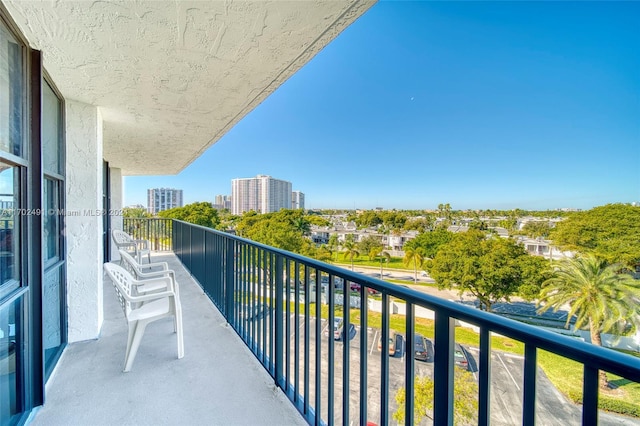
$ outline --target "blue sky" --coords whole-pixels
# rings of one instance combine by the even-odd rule
[[[146,204],[146,188],[171,187],[184,189],[184,202],[213,201],[216,194],[231,194],[231,179],[266,174],[289,181],[306,195],[306,208],[336,208],[435,209],[439,203],[449,203],[453,209],[521,209],[589,208],[611,202],[640,202],[640,2],[384,2],[379,2],[178,176],[125,177],[125,205]]]

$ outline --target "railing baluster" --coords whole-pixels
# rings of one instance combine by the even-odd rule
[[[525,343],[524,375],[523,394],[523,426],[535,426],[536,386],[537,358],[536,347],[529,343]]]
[[[335,379],[335,334],[334,336],[335,329],[334,325],[335,319],[335,298],[332,284],[327,286],[326,296],[328,299],[328,322],[325,329],[327,330],[328,338],[328,380],[327,413],[327,424],[331,426],[335,423],[334,419],[335,391],[334,393]],[[322,292],[322,280],[316,282],[316,291]]]
[[[405,324],[406,332],[405,363],[405,425],[414,425],[414,385],[415,367],[414,363],[415,341],[414,308],[413,303],[407,302],[406,305],[406,326]]]
[[[343,358],[342,362],[343,366],[343,374],[342,381],[343,385],[342,396],[342,404],[343,408],[342,413],[342,424],[345,426],[349,424],[350,392],[350,328],[351,324],[350,315],[350,307],[351,293],[350,289],[346,290],[343,287],[343,315],[344,319],[343,328]],[[334,282],[335,276],[331,274],[329,276],[329,287],[334,289],[335,285]],[[361,289],[365,287],[362,285]]]
[[[290,260],[285,258],[285,284],[284,293],[286,317],[285,324],[286,327],[283,341],[285,352],[285,377],[284,384],[286,393],[290,390],[290,356],[291,316],[290,285]]]
[[[285,381],[283,365],[283,319],[284,315],[283,308],[284,303],[283,296],[284,285],[283,278],[283,257],[279,255],[274,256],[275,268],[275,298],[274,321],[275,325],[274,336],[274,376],[276,384],[283,389],[285,389],[284,381]]]
[[[320,426],[322,423],[321,406],[321,388],[322,390],[321,381],[321,368],[322,364],[321,359],[321,326],[322,328],[321,319],[321,292],[318,284],[321,278],[318,269],[314,270],[315,279],[316,313],[315,336],[315,353],[316,351],[315,364],[315,422],[316,426]]]
[[[368,413],[367,412],[368,406],[367,402],[368,394],[367,388],[368,384],[368,369],[368,341],[367,337],[368,333],[368,294],[365,288],[362,285],[360,289],[361,304],[360,325],[361,329],[360,338],[360,424],[367,424]],[[347,281],[343,279],[343,288],[346,292]]]
[[[434,350],[435,354],[434,365],[434,425],[453,425],[453,396],[454,391],[453,386],[454,375],[453,364],[454,332],[454,321],[447,313],[440,310],[435,310],[435,335]]]
[[[599,373],[598,369],[586,364],[584,366],[583,391],[582,422],[582,426],[598,425],[598,402],[599,380]]]
[[[389,424],[388,408],[389,394],[389,311],[389,301],[387,292],[382,292],[382,328],[380,345],[381,349],[380,353],[381,359],[381,378],[380,401],[380,424],[385,425]]]
[[[294,338],[294,392],[293,398],[294,403],[299,403],[300,387],[300,382],[299,371],[300,367],[299,363],[300,351],[300,308],[299,306],[300,296],[299,275],[300,277],[299,262],[294,262],[294,277],[295,297],[294,312],[295,316],[294,325],[295,329]]]
[[[479,395],[478,418],[478,426],[489,426],[490,406],[490,388],[491,366],[491,343],[489,330],[485,327],[480,327],[480,347],[479,378]]]
[[[262,332],[262,361],[267,370],[270,371],[270,368],[268,364],[268,342],[267,321],[271,319],[271,314],[269,310],[268,301],[268,267],[268,253],[261,249],[262,270],[261,271],[261,282],[262,298],[261,304],[262,310],[265,314],[260,317]],[[269,317],[266,318],[267,312],[269,312]]]
[[[311,318],[310,309],[310,299],[311,295],[310,288],[310,267],[305,265],[305,276],[304,280],[305,295],[304,318],[305,341],[304,350],[304,413],[308,419],[310,404],[310,340],[310,322]]]

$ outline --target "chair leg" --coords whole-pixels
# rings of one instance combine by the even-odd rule
[[[146,321],[138,321],[138,324],[135,330],[132,343],[126,358],[124,372],[128,372],[130,371],[136,355],[143,335],[146,327],[147,323]]]
[[[134,336],[135,336],[136,331],[138,322],[137,321],[129,323],[128,332],[128,337],[126,350],[125,355],[125,366],[126,366],[129,355],[132,345]]]
[[[183,334],[182,315],[181,308],[179,300],[174,299],[175,307],[174,305],[175,311],[175,326],[177,335],[178,355],[178,359],[184,358],[184,349]]]

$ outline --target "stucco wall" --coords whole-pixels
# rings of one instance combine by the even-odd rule
[[[68,341],[73,342],[98,338],[103,321],[103,302],[102,297],[103,283],[102,260],[103,256],[102,235],[103,224],[102,211],[102,118],[99,111],[96,107],[76,101],[66,100],[66,162],[67,177],[66,184],[66,209],[67,265]]]
[[[120,213],[123,207],[123,194],[124,190],[122,172],[120,168],[110,168],[110,209],[113,213],[110,218],[110,222],[111,230],[123,230],[123,218]],[[112,238],[109,235],[109,239],[111,246],[111,255],[110,260],[119,260],[118,250]]]

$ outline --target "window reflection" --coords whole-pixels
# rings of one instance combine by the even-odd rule
[[[44,244],[43,251],[44,261],[55,259],[59,259],[59,236],[60,224],[58,186],[58,182],[50,179],[45,179],[44,186],[44,200],[43,213],[44,217],[43,230],[43,242]]]
[[[22,410],[19,398],[19,393],[17,375],[20,370],[19,335],[19,317],[20,299],[0,309],[0,425],[11,424]]]
[[[0,141],[0,150],[16,155],[22,155],[22,150],[24,90],[22,48],[3,26],[0,26],[0,95]]]
[[[20,212],[18,200],[19,188],[18,175],[18,168],[2,162],[0,162],[0,285],[1,285],[13,279],[18,281],[19,277],[19,214]]]
[[[43,81],[43,110],[42,125],[43,167],[45,172],[61,174],[61,103],[51,87],[46,81]]]

